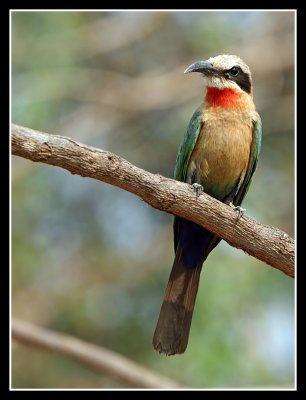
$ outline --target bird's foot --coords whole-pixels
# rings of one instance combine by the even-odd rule
[[[230,201],[229,205],[234,211],[238,211],[237,221],[239,221],[240,218],[243,217],[246,211],[246,209],[245,209],[240,206],[236,206],[231,202]]]
[[[197,199],[200,196],[201,192],[205,191],[204,190],[203,186],[197,183],[193,183],[192,185],[194,190],[196,194]]]

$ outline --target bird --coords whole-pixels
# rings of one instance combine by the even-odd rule
[[[198,195],[201,190],[238,211],[240,217],[243,210],[240,206],[248,190],[252,176],[256,168],[261,145],[262,126],[260,116],[256,111],[253,99],[253,87],[250,69],[242,59],[235,55],[218,55],[203,61],[194,62],[183,73],[199,72],[204,79],[205,89],[203,103],[193,114],[179,149],[174,170],[174,179],[193,185]],[[187,347],[202,266],[208,255],[217,245],[221,239],[206,229],[188,220],[175,216],[173,225],[175,257],[153,338],[153,349],[167,356],[184,353]]]

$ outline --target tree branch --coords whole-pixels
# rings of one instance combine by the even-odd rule
[[[175,388],[182,387],[179,383],[152,371],[119,354],[99,346],[91,344],[66,334],[57,333],[47,329],[39,327],[21,320],[12,319],[12,337],[17,341],[25,345],[43,349],[55,353],[66,356],[82,364],[99,373],[102,373],[117,381],[136,388]]]
[[[112,153],[79,143],[69,138],[40,132],[27,128],[12,124],[11,134],[13,154],[35,161],[62,167],[74,174],[99,180],[117,186],[138,196],[153,207],[190,220],[208,229],[219,236],[233,246],[241,249],[253,256],[290,276],[294,278],[294,257],[295,253],[294,240],[281,230],[273,227],[261,224],[252,218],[244,216],[237,222],[237,213],[228,206],[204,193],[197,198],[192,187],[188,184],[169,179],[159,175],[150,173],[131,164],[127,161]]]

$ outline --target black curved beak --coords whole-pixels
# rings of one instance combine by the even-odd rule
[[[203,73],[205,75],[210,75],[217,74],[217,71],[214,69],[212,64],[207,61],[197,61],[189,66],[184,72],[184,73],[199,72]]]

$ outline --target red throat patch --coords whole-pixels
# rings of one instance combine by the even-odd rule
[[[209,105],[210,106],[233,107],[239,98],[241,94],[237,91],[233,89],[227,88],[223,89],[219,89],[215,87],[207,87],[206,98],[206,100]]]

